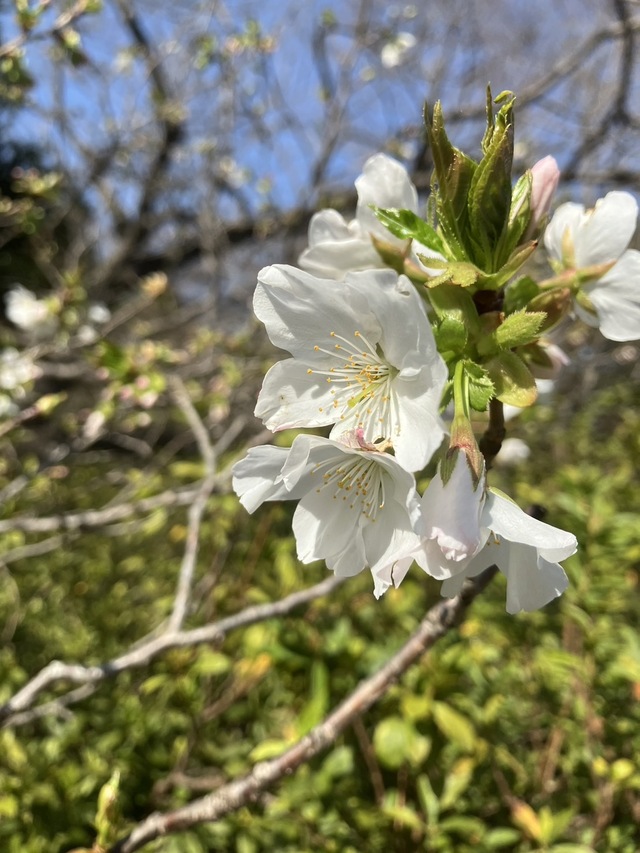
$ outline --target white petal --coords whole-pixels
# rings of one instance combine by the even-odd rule
[[[308,234],[309,248],[328,242],[338,242],[358,236],[359,230],[357,226],[347,222],[339,212],[333,209],[325,209],[314,214],[310,221]]]
[[[500,568],[507,579],[507,612],[513,614],[523,610],[529,612],[539,609],[564,592],[568,585],[568,579],[562,568],[556,563],[550,562],[539,556],[535,548],[525,545],[509,543],[508,548],[508,557],[506,563],[501,563]]]
[[[598,315],[599,327],[603,336],[614,341],[626,341],[640,339],[640,251],[628,250],[620,259],[604,276],[594,283],[585,287],[585,291],[588,295]]]
[[[327,559],[353,547],[356,532],[362,515],[358,508],[350,509],[348,503],[335,497],[333,492],[328,489],[312,490],[302,497],[295,511],[292,524],[297,546],[298,558],[305,563],[320,559]],[[364,569],[365,563],[364,550],[362,550],[361,564],[353,567],[353,575]]]
[[[261,270],[258,276],[258,283],[254,296],[254,310],[256,315],[265,325],[270,339],[274,345],[290,352],[294,357],[314,359],[314,347],[320,337],[330,345],[330,332],[352,335],[355,328],[366,334],[370,329],[372,319],[370,315],[355,318],[343,294],[344,288],[340,282],[318,279],[308,273],[286,265],[275,265]]]
[[[576,260],[578,268],[584,267],[618,259],[626,250],[635,231],[638,211],[638,204],[630,193],[619,191],[612,191],[597,202],[593,210],[587,212],[581,225],[574,235],[576,251]]]
[[[513,502],[490,491],[487,496],[482,518],[482,523],[500,536],[510,541],[528,545],[538,549],[543,557],[554,562],[567,558],[577,550],[577,541],[574,535],[533,518],[526,514]]]
[[[544,238],[544,243],[547,250],[552,259],[559,262],[563,262],[563,241],[567,232],[571,237],[572,243],[575,244],[575,235],[579,230],[584,219],[585,213],[584,206],[576,203],[564,203],[557,208],[545,231]]]
[[[245,457],[234,465],[232,471],[232,485],[242,504],[251,514],[265,501],[287,499],[289,495],[280,474],[289,452],[287,448],[278,448],[271,446],[262,446],[250,449]]]
[[[360,236],[352,236],[339,241],[327,241],[308,248],[300,256],[298,262],[301,268],[322,278],[341,280],[348,272],[382,268],[383,263],[368,234],[364,234]]]
[[[388,242],[402,242],[393,236],[379,221],[371,209],[370,205],[385,208],[407,209],[418,213],[418,201],[416,188],[411,181],[407,171],[400,163],[384,154],[380,153],[369,158],[364,165],[363,172],[356,180],[355,184],[358,194],[356,218],[364,233],[371,233]]]
[[[457,455],[453,472],[445,486],[439,473],[432,479],[423,497],[422,508],[427,525],[427,537],[436,540],[446,559],[458,561],[470,557],[477,551],[481,538],[480,515],[484,501],[484,477],[475,490],[470,468],[465,455],[460,451]]]
[[[332,407],[333,401],[329,386],[324,377],[309,373],[308,364],[294,359],[285,359],[272,366],[265,376],[255,409],[255,415],[272,431],[301,427],[313,427],[322,426],[335,422],[335,412]]]
[[[394,382],[394,391],[397,401],[394,405],[397,412],[397,426],[394,435],[390,436],[398,462],[409,471],[419,471],[423,469],[438,449],[446,432],[445,426],[438,413],[446,376],[440,370],[438,361],[431,365],[425,365],[418,375],[410,380],[405,380],[401,373]]]

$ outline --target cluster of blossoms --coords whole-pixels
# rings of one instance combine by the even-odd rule
[[[289,449],[272,446],[254,447],[234,468],[233,487],[250,513],[267,500],[298,500],[292,523],[301,562],[323,559],[335,574],[348,577],[369,568],[377,597],[402,581],[413,562],[442,583],[442,595],[455,596],[464,581],[495,564],[507,579],[507,611],[536,610],[563,592],[568,580],[559,563],[577,550],[576,537],[525,514],[512,500],[488,487],[486,471],[504,432],[503,405],[525,408],[536,402],[536,375],[549,375],[559,356],[543,335],[572,311],[615,341],[640,337],[640,254],[627,248],[635,227],[638,206],[628,193],[609,193],[591,212],[574,203],[560,206],[544,231],[560,172],[553,158],[547,156],[512,185],[513,97],[506,93],[495,116],[491,99],[479,163],[451,146],[438,103],[426,121],[435,166],[427,219],[420,218],[417,192],[403,166],[381,153],[369,159],[356,183],[358,202],[355,219],[348,222],[336,210],[322,210],[310,222],[308,246],[295,266],[274,265],[260,271],[253,306],[274,345],[291,353],[267,372],[255,411],[271,431],[332,426],[328,438],[299,433]],[[539,283],[518,272],[536,248],[542,233],[555,276]],[[483,454],[473,432],[472,412],[490,412]],[[438,470],[421,496],[415,478],[433,458]],[[444,411],[453,411],[449,425],[443,421]]]

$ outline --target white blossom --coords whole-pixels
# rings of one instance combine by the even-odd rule
[[[312,216],[309,228],[309,246],[301,255],[298,262],[301,268],[321,278],[341,279],[350,271],[385,268],[385,266],[372,241],[372,236],[410,255],[417,265],[416,252],[441,259],[439,254],[419,244],[410,247],[408,242],[393,236],[377,218],[371,207],[406,209],[418,214],[418,198],[417,191],[404,167],[390,156],[380,153],[369,158],[355,183],[358,199],[355,219],[348,223],[337,210],[325,209]]]
[[[341,576],[353,576],[368,566],[372,571],[397,559],[418,542],[414,527],[422,522],[414,478],[389,454],[380,451],[365,441],[361,431],[345,433],[341,442],[310,435],[298,435],[289,450],[269,446],[250,449],[246,457],[235,465],[233,471],[233,487],[246,509],[252,513],[265,501],[288,499],[299,501],[293,517],[293,527],[299,559],[305,563],[324,559],[329,569]]]
[[[410,51],[417,43],[415,36],[408,32],[399,32],[392,40],[383,46],[380,56],[382,65],[386,68],[389,69],[399,66],[406,60]]]
[[[51,306],[45,299],[38,299],[30,290],[20,285],[18,285],[5,296],[6,306],[6,314],[10,321],[23,330],[30,333],[35,337],[46,337],[54,333],[57,325],[57,319],[52,312]]]
[[[613,263],[609,269],[597,278],[581,285],[581,293],[587,297],[589,305],[580,304],[580,295],[575,302],[576,313],[588,324],[598,326],[605,337],[616,342],[640,339],[640,252],[627,248],[636,228],[638,205],[632,194],[614,190],[598,201],[593,209],[587,211],[581,204],[567,203],[558,208],[545,232],[544,243],[556,268],[581,270],[591,267]]]
[[[465,579],[477,576],[492,565],[496,565],[507,581],[507,612],[512,613],[539,609],[564,592],[568,585],[568,579],[559,562],[571,556],[577,550],[577,541],[573,534],[532,518],[508,499],[489,490],[483,509],[481,518],[482,532],[481,546],[475,555],[464,561],[443,560],[431,540],[423,539],[419,548],[414,547],[395,563],[379,567],[374,576],[375,592],[379,597],[392,584],[397,587],[405,576],[414,558],[427,573],[435,577],[445,577],[441,590],[443,596],[452,597],[459,593]]]
[[[22,386],[26,384],[40,375],[40,371],[29,356],[19,353],[17,349],[10,347],[0,352],[0,389],[14,392],[14,396],[23,396]]]
[[[276,363],[267,373],[254,411],[272,431],[303,427],[311,428],[334,424],[330,437],[337,440],[345,430],[361,429],[367,442],[385,439],[392,443],[397,461],[410,472],[422,469],[440,444],[445,431],[438,409],[448,372],[436,348],[432,330],[421,299],[407,278],[387,269],[348,274],[343,282],[318,279],[291,266],[267,266],[260,272],[254,299],[255,315],[264,322],[270,339],[276,346],[289,351],[293,357]]]
[[[431,481],[422,499],[422,508],[427,530],[427,538],[435,540],[446,560],[459,561],[474,555],[479,548],[481,537],[480,519],[485,500],[485,478],[484,471],[478,482],[474,482],[474,475],[464,452],[457,450],[452,470],[445,484],[442,475],[442,462],[436,475]]]

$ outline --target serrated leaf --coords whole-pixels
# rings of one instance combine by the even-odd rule
[[[486,369],[495,387],[495,394],[501,402],[523,408],[533,405],[537,398],[538,392],[534,377],[529,369],[519,356],[512,352],[505,352],[495,357],[485,364]]]
[[[454,742],[464,750],[469,752],[473,751],[477,739],[477,735],[474,727],[470,720],[443,702],[434,702],[433,707],[433,714],[435,723],[445,737]]]
[[[426,247],[441,254],[445,253],[446,247],[434,228],[412,211],[404,209],[386,208],[380,208],[373,205],[371,207],[377,217],[393,235],[401,239],[414,239]]]
[[[468,379],[469,399],[471,407],[475,410],[481,412],[485,411],[491,399],[495,396],[496,390],[493,382],[488,372],[481,366],[469,361],[466,361],[464,367]]]

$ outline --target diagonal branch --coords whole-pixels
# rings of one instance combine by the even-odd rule
[[[439,602],[430,609],[418,628],[401,649],[377,672],[365,680],[322,722],[281,756],[257,764],[247,776],[231,782],[214,792],[172,812],[153,814],[137,826],[127,837],[114,845],[108,853],[132,853],[156,838],[181,831],[202,823],[213,822],[251,802],[260,792],[275,784],[333,744],[341,733],[358,717],[368,710],[406,670],[442,637],[458,624],[470,604],[492,579],[497,569],[494,565],[474,580],[466,583],[461,593],[452,599]]]
[[[221,642],[230,631],[289,614],[295,609],[333,591],[344,579],[332,576],[311,587],[294,593],[276,602],[251,606],[233,615],[201,627],[189,630],[167,631],[102,664],[91,666],[53,661],[46,666],[0,708],[0,721],[6,727],[25,724],[48,714],[58,713],[67,706],[88,696],[103,681],[124,671],[145,666],[163,653],[173,648],[194,646],[200,644]],[[42,693],[55,685],[64,682],[83,686],[80,691],[74,691],[34,708],[35,702]],[[87,692],[89,686],[94,689]]]

